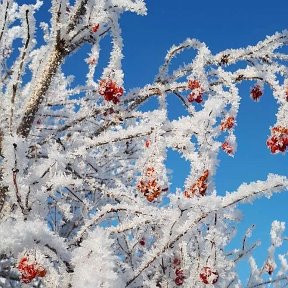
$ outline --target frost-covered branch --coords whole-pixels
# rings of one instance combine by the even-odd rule
[[[277,221],[272,222],[270,246],[264,263],[258,267],[252,255],[258,242],[249,243],[250,229],[244,236],[237,249],[226,251],[235,233],[234,223],[240,220],[238,210],[241,204],[288,190],[288,177],[269,174],[267,180],[241,184],[236,191],[224,195],[215,186],[220,150],[232,157],[236,152],[237,142],[235,131],[240,101],[239,85],[244,81],[253,82],[250,95],[255,102],[260,101],[265,89],[270,89],[278,106],[275,123],[266,144],[272,153],[285,153],[288,146],[288,77],[286,48],[288,44],[287,30],[273,35],[255,45],[240,49],[229,49],[213,55],[206,44],[191,38],[170,48],[154,80],[142,87],[130,90],[124,85],[123,56],[123,39],[119,20],[122,13],[129,11],[142,15],[146,13],[145,1],[139,0],[75,0],[51,0],[50,23],[41,22],[37,13],[43,3],[23,4],[10,0],[5,0],[0,3],[0,195],[0,284],[4,287],[21,287],[24,283],[34,287],[167,287],[241,287],[241,280],[236,273],[239,260],[248,257],[251,274],[246,287],[286,284],[287,254],[279,254],[277,250],[282,244],[285,224]],[[171,188],[171,176],[167,164],[167,149],[172,149],[190,165],[183,187],[174,192]],[[87,63],[87,71],[84,83],[63,71],[62,65],[70,59]],[[103,37],[111,37],[110,51],[103,51],[110,59],[101,72],[98,65]],[[183,105],[183,115],[171,121],[167,99],[171,96]],[[175,65],[174,58],[189,49],[195,50],[195,57],[182,66]],[[84,45],[91,48],[86,59],[78,51]],[[149,111],[143,112],[143,105],[149,105],[152,98],[157,102]]]

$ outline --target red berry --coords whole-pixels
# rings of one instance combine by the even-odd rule
[[[27,265],[28,259],[27,257],[22,257],[24,258],[21,258],[18,265],[18,269],[20,270],[25,269],[23,268]]]
[[[182,277],[176,277],[174,281],[177,286],[179,286],[183,285],[184,281],[184,278]]]
[[[251,90],[250,93],[250,94],[252,98],[254,101],[258,101],[259,99],[263,94],[263,93],[259,85],[254,86]]]
[[[218,281],[219,275],[217,271],[206,266],[201,269],[199,276],[201,281],[205,284],[214,284]]]
[[[45,277],[45,276],[47,272],[42,266],[39,266],[37,272],[38,276],[41,277]]]
[[[153,202],[158,196],[157,197],[155,193],[151,193],[153,194],[146,195],[146,199],[150,202]]]
[[[202,93],[198,93],[200,92],[196,93],[192,92],[188,95],[188,102],[191,102],[189,103],[194,102],[201,103],[203,100],[202,95],[204,94]]]
[[[190,198],[194,196],[194,195],[203,196],[204,196],[208,187],[207,182],[207,181],[209,174],[209,170],[205,170],[203,174],[197,179],[195,183],[193,183],[191,187],[183,193],[186,198]]]
[[[178,268],[175,270],[175,272],[176,276],[180,277],[184,277],[184,273],[182,269]]]
[[[147,243],[145,243],[145,239],[143,238],[139,240],[139,244],[142,246],[143,246]]]
[[[285,152],[288,146],[288,129],[281,126],[277,126],[272,128],[272,134],[268,139],[266,143],[268,147],[271,151],[272,153]]]
[[[95,24],[91,27],[91,31],[94,33],[96,33],[98,30],[100,25],[99,24]]]
[[[199,81],[197,80],[189,80],[188,83],[188,88],[192,90],[195,89],[196,89],[201,87]]]
[[[229,116],[229,117],[225,119],[225,120],[221,122],[220,128],[222,131],[227,130],[233,128],[234,124],[234,118],[233,116]]]
[[[181,264],[181,260],[179,258],[175,257],[173,260],[173,265],[175,266],[179,266]]]
[[[147,139],[145,142],[145,147],[148,148],[149,148],[150,144],[151,144],[151,140]]]
[[[158,184],[156,179],[154,178],[152,179],[144,180],[140,180],[137,185],[137,189],[142,193],[143,193],[147,200],[150,202],[154,201],[155,199],[159,197],[162,191],[161,187]]]
[[[45,268],[40,265],[36,262],[31,261],[28,257],[23,257],[19,262],[18,267],[17,267],[19,271],[21,274],[21,281],[26,284],[31,282],[34,278],[39,277],[43,277],[46,275],[46,271]]]
[[[193,90],[188,96],[187,100],[191,103],[191,102],[195,102],[200,103],[204,100],[202,99],[203,91],[203,90],[198,80],[189,80],[187,85],[189,89]]]
[[[33,279],[34,278],[31,279],[30,277],[26,276],[25,277],[22,273],[21,278],[21,282],[26,284],[30,283]]]
[[[226,140],[221,146],[221,147],[223,150],[224,151],[228,154],[232,154],[233,152],[233,148]]]

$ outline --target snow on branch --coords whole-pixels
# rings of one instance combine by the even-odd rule
[[[242,96],[238,86],[244,81],[253,82],[250,92],[251,101],[258,102],[264,97],[264,89],[270,89],[277,104],[276,120],[265,145],[274,154],[285,154],[288,146],[288,82],[287,57],[288,31],[276,33],[255,45],[240,49],[228,49],[214,55],[205,44],[195,39],[189,39],[169,49],[154,80],[140,88],[129,89],[125,86],[122,62],[124,56],[120,16],[128,11],[142,15],[146,14],[145,0],[74,0],[51,0],[49,23],[44,23],[38,11],[43,3],[25,4],[20,1],[5,0],[0,3],[0,259],[0,286],[7,287],[118,287],[215,287],[242,287],[236,268],[240,259],[248,257],[251,274],[246,287],[265,287],[269,285],[287,285],[287,252],[278,253],[285,243],[285,223],[275,220],[271,227],[271,242],[264,263],[260,266],[252,255],[259,242],[249,243],[250,230],[244,235],[239,249],[229,251],[228,246],[235,234],[241,203],[251,202],[260,197],[270,197],[275,193],[288,191],[288,176],[269,174],[266,180],[241,184],[237,190],[224,196],[215,183],[221,151],[232,157],[237,153],[237,138],[235,133]],[[182,173],[182,168],[169,161],[169,148],[190,164],[183,186],[173,192],[170,166]],[[63,68],[64,61],[86,65],[86,73],[83,78],[67,74]],[[194,50],[195,56],[182,65],[176,65],[174,59],[189,49]],[[183,106],[183,115],[171,121],[170,109],[175,109],[168,100]],[[102,66],[100,49],[104,49],[108,60]],[[111,47],[107,48],[101,40],[110,36]],[[81,49],[84,46],[91,49],[84,57]]]
[[[250,202],[257,198],[265,196],[265,197],[270,198],[273,193],[284,191],[288,189],[288,178],[284,176],[275,175],[273,174],[269,174],[266,181],[261,181],[253,182],[249,184],[244,183],[234,192],[227,194],[223,200],[223,206],[224,208],[234,204],[240,203]]]

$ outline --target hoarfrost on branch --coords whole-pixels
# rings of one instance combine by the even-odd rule
[[[155,80],[140,88],[125,91],[121,64],[123,47],[119,18],[122,13],[128,11],[146,15],[145,3],[141,0],[51,0],[51,23],[42,23],[37,27],[37,11],[41,9],[42,1],[37,0],[34,4],[19,4],[12,0],[1,0],[0,5],[0,151],[1,155],[0,220],[0,287],[110,287],[206,287],[267,287],[268,283],[280,287],[288,285],[287,268],[287,254],[276,255],[276,249],[283,244],[285,223],[273,221],[271,231],[271,243],[264,263],[258,266],[251,253],[258,243],[248,244],[251,228],[244,236],[239,249],[229,253],[226,248],[234,234],[230,224],[238,219],[238,204],[287,190],[288,180],[286,176],[268,174],[267,180],[244,183],[234,192],[222,196],[218,195],[214,183],[218,162],[219,151],[224,150],[230,157],[236,153],[236,137],[234,133],[240,101],[238,86],[243,80],[255,83],[250,92],[252,100],[259,101],[265,89],[270,88],[278,105],[275,124],[267,141],[267,147],[274,153],[284,153],[288,146],[288,55],[278,50],[288,44],[288,32],[276,33],[255,45],[240,49],[229,49],[214,55],[204,43],[194,39],[188,39],[169,50]],[[171,191],[166,163],[168,148],[172,149],[191,164],[182,190]],[[88,43],[92,49],[85,60],[88,68],[85,83],[80,85],[71,75],[65,75],[61,68],[68,57],[77,57],[77,49]],[[110,60],[99,79],[95,76],[102,39],[109,36],[112,41]],[[173,95],[186,109],[187,115],[175,120],[169,120],[166,95]],[[248,283],[241,283],[236,272],[237,262],[245,256],[249,257],[251,273]],[[179,67],[171,64],[174,58],[188,49],[196,50],[196,56],[189,63]],[[158,107],[151,111],[143,112],[140,107],[153,97],[158,100]]]

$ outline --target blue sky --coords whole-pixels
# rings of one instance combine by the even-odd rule
[[[254,44],[277,31],[288,29],[288,0],[282,0],[248,0],[234,1],[222,0],[218,1],[206,0],[199,1],[191,0],[147,0],[148,15],[143,17],[128,12],[122,16],[121,23],[125,47],[123,65],[125,76],[125,90],[135,87],[140,87],[152,81],[157,73],[167,51],[171,45],[181,42],[187,38],[196,38],[206,43],[213,53],[229,48],[239,48]],[[259,179],[264,180],[269,172],[288,175],[288,160],[287,155],[272,155],[265,145],[269,133],[269,127],[274,125],[275,121],[276,104],[267,86],[264,95],[259,103],[254,103],[249,96],[249,90],[253,83],[245,83],[240,87],[241,95],[243,96],[237,121],[236,133],[238,137],[238,151],[234,159],[221,152],[220,166],[216,178],[217,189],[219,194],[225,194],[225,191],[233,191],[244,181],[248,182]],[[288,198],[288,193],[274,196],[271,200],[264,199],[256,201],[253,205],[242,205],[244,218],[239,227],[239,235],[243,234],[250,224],[256,224],[254,239],[263,239],[269,236],[271,222],[275,219],[288,222],[287,208]],[[168,167],[174,170],[172,181],[172,191],[176,187],[182,187],[187,169],[187,164],[174,153],[169,152]],[[85,81],[85,74],[87,67],[82,58],[75,61],[75,55],[65,62],[64,70],[71,74],[75,74],[78,82]],[[172,118],[177,118],[183,111],[181,104],[172,101],[168,104],[173,105]],[[109,53],[109,37],[103,41],[101,56],[107,61]],[[45,7],[49,7],[50,1],[44,0],[44,11],[39,13],[47,20],[47,11]],[[186,57],[177,57],[177,63],[188,62]],[[258,259],[265,257],[261,249],[256,250]],[[244,268],[241,273],[243,280],[247,277]],[[82,55],[88,52],[87,46],[81,50]],[[20,3],[35,2],[30,0],[18,2]],[[268,244],[263,240],[264,246]]]
[[[198,39],[206,43],[211,50],[215,53],[228,48],[239,48],[254,44],[277,31],[281,31],[288,27],[288,4],[287,0],[265,1],[238,1],[238,5],[225,0],[221,1],[161,0],[153,1],[147,1],[148,15],[144,17],[139,17],[128,12],[122,16],[122,28],[125,47],[124,52],[125,57],[123,63],[125,74],[125,83],[126,89],[144,85],[152,81],[163,61],[164,56],[171,45],[179,43],[189,37]],[[277,106],[268,87],[265,87],[264,95],[258,103],[253,102],[249,96],[249,91],[253,83],[245,82],[240,88],[242,99],[236,130],[238,137],[238,151],[234,158],[222,154],[217,182],[220,191],[235,189],[243,181],[251,181],[255,179],[265,179],[268,172],[287,174],[287,166],[288,162],[287,155],[280,154],[272,155],[265,145],[267,138],[270,133],[269,127],[274,125]],[[173,118],[177,118],[182,112],[181,104],[173,103]],[[181,180],[175,182],[183,183],[184,175],[179,175]],[[177,62],[190,60],[178,57]],[[173,179],[179,178],[174,175]]]
[[[148,15],[144,17],[139,17],[133,14],[124,14],[121,20],[125,47],[125,53],[124,65],[126,88],[141,86],[152,81],[169,47],[182,41],[189,37],[205,42],[213,53],[229,48],[239,48],[254,44],[277,31],[288,29],[288,0],[262,1],[258,0],[254,1],[249,0],[233,1],[223,0],[219,1],[165,0],[147,0]],[[249,91],[253,83],[244,83],[240,88],[242,99],[239,115],[237,121],[236,133],[238,138],[238,151],[233,159],[222,152],[220,156],[220,166],[216,177],[216,181],[218,193],[223,194],[227,191],[233,191],[243,182],[266,179],[267,173],[277,173],[283,175],[288,175],[288,160],[287,155],[280,154],[272,155],[265,145],[267,137],[270,133],[269,127],[274,125],[277,106],[271,95],[271,91],[266,87],[264,95],[259,103],[254,103],[249,96]],[[264,248],[269,244],[264,239],[269,236],[271,222],[275,219],[288,222],[287,204],[288,200],[288,193],[274,196],[270,199],[257,200],[253,205],[244,205],[240,207],[243,212],[243,220],[239,225],[239,232],[235,240],[240,240],[240,237],[251,224],[256,224],[252,240],[262,240],[263,247],[256,250],[257,259],[263,260],[266,255]],[[174,153],[169,153],[168,166],[174,170],[172,181],[172,190],[176,187],[182,187],[188,165]],[[181,106],[172,101],[174,113],[172,117],[177,118],[182,112]],[[240,268],[242,280],[247,279],[247,271],[241,264]],[[185,61],[185,57],[179,57],[178,62]]]

